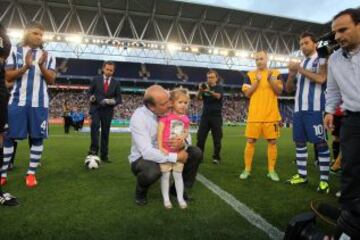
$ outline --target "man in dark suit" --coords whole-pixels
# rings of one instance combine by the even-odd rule
[[[121,102],[121,96],[120,81],[115,80],[113,76],[115,69],[115,64],[109,61],[105,61],[102,68],[103,76],[95,77],[91,83],[89,92],[91,105],[90,104],[91,126],[91,143],[90,147],[89,154],[94,155],[98,155],[99,145],[99,129],[101,125],[101,142],[100,157],[102,161],[109,162],[108,153],[109,133],[110,131],[111,121],[113,117],[113,110],[115,106]]]

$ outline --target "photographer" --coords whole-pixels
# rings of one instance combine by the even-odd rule
[[[220,153],[221,149],[222,129],[223,121],[222,116],[223,96],[224,90],[219,84],[219,78],[218,73],[214,70],[209,70],[207,74],[207,82],[199,85],[198,99],[203,100],[203,109],[199,128],[197,134],[197,145],[204,153],[204,149],[207,136],[210,130],[212,134],[214,147],[213,160],[213,164],[219,164],[221,160]]]
[[[335,39],[339,44],[341,48],[332,54],[329,60],[328,67],[328,79],[326,99],[326,113],[324,124],[328,130],[332,130],[334,126],[334,115],[336,107],[343,101],[342,107],[345,111],[340,136],[340,140],[342,155],[341,197],[340,201],[342,212],[337,224],[341,226],[342,220],[349,218],[356,219],[351,221],[356,226],[352,228],[359,235],[359,223],[355,224],[360,218],[360,161],[359,157],[360,153],[360,9],[347,9],[334,16],[332,23],[332,30],[335,34]],[[351,233],[344,231],[354,239],[357,238]]]
[[[69,130],[71,125],[71,108],[70,104],[66,99],[63,105],[63,110],[64,126],[64,132],[65,134],[69,134]]]

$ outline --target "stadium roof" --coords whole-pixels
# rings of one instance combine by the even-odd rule
[[[349,8],[356,8],[360,6],[359,0],[348,0],[344,1],[334,0],[301,0],[303,1],[295,0],[268,0],[264,1],[254,0],[175,0],[178,1],[187,2],[200,4],[221,7],[229,9],[234,9],[251,12],[275,16],[279,16],[311,22],[324,24],[329,22],[332,18],[335,15],[342,10]]]
[[[236,44],[234,40],[241,29],[246,32],[251,41],[255,42],[257,33],[287,35],[298,34],[306,29],[318,35],[322,34],[329,30],[325,25],[307,22],[286,18],[243,11],[189,3],[161,0],[99,0],[95,1],[83,0],[45,0],[41,1],[29,0],[20,0],[16,1],[4,0],[0,7],[1,21],[11,28],[22,28],[30,19],[39,20],[44,23],[47,29],[55,33],[78,33],[102,36],[177,42],[224,47],[238,47],[240,43]],[[245,45],[251,45],[250,41],[245,41]]]
[[[168,62],[174,58],[173,50],[184,50],[195,54],[193,61],[205,61],[210,58],[198,56],[204,53],[218,54],[223,56],[212,60],[231,66],[240,64],[244,65],[242,60],[239,64],[234,56],[240,57],[251,54],[236,51],[246,51],[253,52],[263,48],[272,54],[290,55],[298,50],[298,35],[303,31],[310,31],[320,36],[329,30],[329,25],[306,22],[287,18],[203,5],[165,0],[25,0],[2,0],[0,7],[0,21],[11,29],[23,28],[27,22],[34,20],[42,22],[47,30],[53,34],[50,39],[56,41],[66,39],[79,43],[85,41],[85,47],[73,46],[70,50],[68,45],[61,46],[76,53],[78,58],[90,42],[101,45],[104,54],[110,55],[114,53],[113,49],[108,49],[107,44],[116,43],[123,44],[119,46],[126,50],[131,46],[140,48],[147,47],[160,49],[155,53],[158,55],[163,53],[162,49],[167,48],[171,54],[163,55],[159,57]],[[186,61],[191,61],[183,54],[174,57]],[[134,51],[137,55],[144,54],[144,58],[151,58],[155,56]]]

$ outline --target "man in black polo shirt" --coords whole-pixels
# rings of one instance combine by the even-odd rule
[[[210,129],[212,134],[213,140],[214,149],[213,156],[213,164],[219,164],[221,160],[220,151],[221,151],[222,127],[223,121],[222,117],[223,95],[223,88],[219,84],[219,78],[218,73],[214,70],[209,70],[207,74],[207,83],[201,83],[199,86],[198,99],[203,100],[203,109],[199,129],[197,135],[197,145],[204,153],[205,142]]]

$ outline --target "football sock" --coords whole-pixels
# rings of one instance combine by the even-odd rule
[[[298,173],[301,177],[306,178],[307,176],[307,163],[308,153],[306,144],[302,143],[296,143],[296,161],[298,172]]]
[[[253,158],[255,150],[255,145],[256,144],[247,142],[246,145],[244,153],[245,166],[245,170],[249,172],[251,171]]]
[[[27,173],[28,174],[35,174],[36,172],[36,170],[40,162],[41,157],[43,150],[43,139],[31,139],[32,142],[30,150],[30,158],[29,167]]]
[[[272,144],[268,143],[267,151],[268,161],[268,170],[269,172],[273,172],[275,169],[275,167],[277,159],[277,146],[276,144]]]
[[[326,142],[321,143],[317,144],[318,153],[319,157],[320,175],[320,180],[324,181],[328,181],[329,176],[330,164],[330,153],[329,148]]]
[[[181,172],[177,172],[173,171],[173,175],[176,189],[177,197],[179,203],[181,203],[185,202],[184,197],[183,199],[184,191],[184,185],[183,181],[182,174]]]
[[[13,144],[13,140],[4,138],[3,156],[3,160],[2,167],[0,171],[1,173],[1,177],[7,177],[7,172],[11,158],[13,154],[14,149]]]
[[[170,172],[162,172],[161,181],[161,190],[164,202],[169,202],[170,200],[169,194],[170,178]]]
[[[15,139],[13,142],[13,146],[14,148],[12,156],[10,161],[14,166],[14,163],[16,155],[18,143]]]

